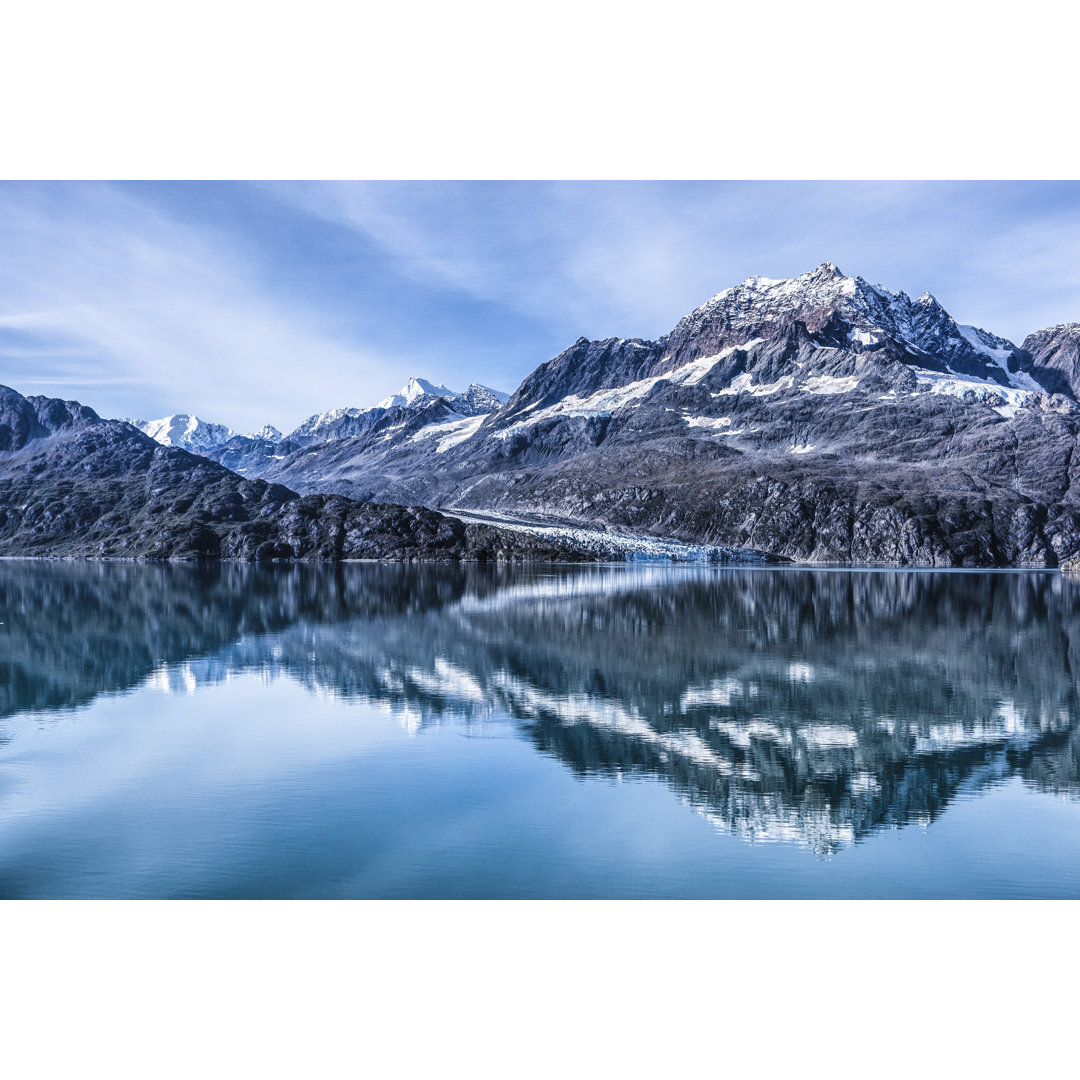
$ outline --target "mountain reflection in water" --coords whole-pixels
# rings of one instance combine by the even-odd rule
[[[748,839],[791,841],[830,854],[881,828],[933,821],[957,795],[1016,777],[1041,790],[1075,799],[1080,790],[1077,690],[1072,674],[1080,655],[1080,584],[1055,573],[832,572],[803,570],[582,567],[535,570],[362,565],[272,567],[0,562],[0,740],[16,714],[68,712],[98,697],[153,685],[188,691],[246,671],[287,675],[315,693],[387,709],[412,731],[451,718],[470,725],[495,715],[510,716],[528,741],[581,775],[657,777],[719,829]]]

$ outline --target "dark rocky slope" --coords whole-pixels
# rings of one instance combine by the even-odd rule
[[[26,397],[0,386],[0,556],[83,556],[170,559],[223,558],[252,560],[405,559],[483,560],[494,559],[576,559],[581,554],[564,546],[461,521],[418,506],[360,504],[338,495],[300,495],[279,484],[242,478],[213,461],[157,443],[125,422],[101,420],[93,410],[77,403],[41,397]]]

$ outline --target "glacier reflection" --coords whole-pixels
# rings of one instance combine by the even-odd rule
[[[26,711],[45,714],[75,710],[101,695],[144,689],[186,694],[244,672],[289,677],[317,694],[389,710],[410,733],[447,720],[470,726],[508,715],[524,738],[580,775],[655,776],[718,828],[748,839],[794,842],[828,854],[880,829],[933,821],[956,796],[1017,776],[1043,790],[1073,798],[1080,792],[1075,666],[1080,657],[1080,584],[1054,573],[903,573],[661,567],[580,567],[542,570],[354,565],[331,567],[182,566],[0,563],[0,742],[5,719]]]

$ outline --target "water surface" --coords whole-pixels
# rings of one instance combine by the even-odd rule
[[[0,562],[0,897],[1080,897],[1080,716],[1074,672],[1080,660],[1080,584],[1053,572],[876,572],[645,566],[496,569],[397,566],[271,567]]]

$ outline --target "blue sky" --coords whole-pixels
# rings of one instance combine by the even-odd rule
[[[1080,184],[1076,183],[590,182],[236,183],[0,183],[0,381],[21,391],[80,399],[107,416],[155,417],[185,410],[244,431],[269,422],[287,431],[316,410],[375,402],[416,374],[460,389],[473,380],[511,392],[532,369],[580,337],[657,336],[714,293],[753,274],[784,278],[830,260],[847,272],[917,295],[928,289],[957,317],[1018,341],[1034,329],[1080,318]]]

